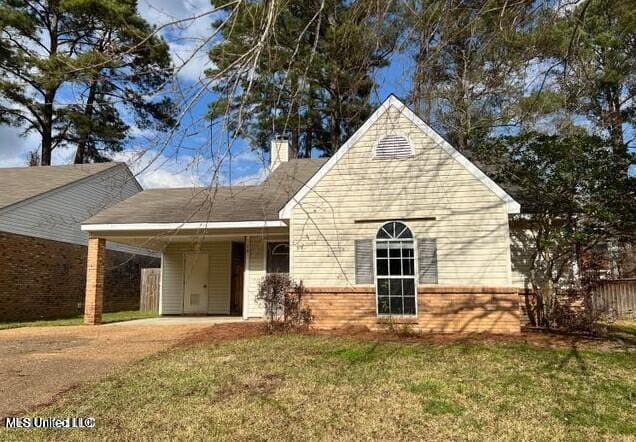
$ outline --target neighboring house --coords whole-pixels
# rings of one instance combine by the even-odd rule
[[[331,159],[288,159],[289,146],[285,140],[273,141],[271,173],[259,186],[147,190],[86,220],[82,228],[91,234],[88,279],[97,283],[87,285],[87,323],[98,323],[102,296],[100,257],[106,241],[151,247],[162,254],[160,309],[162,315],[185,314],[241,314],[244,318],[263,317],[263,307],[256,299],[259,282],[268,272],[289,272],[295,280],[302,280],[308,292],[306,300],[313,310],[316,327],[364,326],[374,328],[386,327],[388,322],[422,331],[445,332],[520,332],[518,288],[513,287],[508,216],[520,211],[520,204],[459,153],[394,96],[389,97]]]
[[[75,315],[83,311],[86,280],[87,234],[79,228],[83,221],[100,211],[139,193],[142,189],[124,163],[102,163],[98,164],[10,168],[0,168],[0,321],[24,320]],[[108,248],[106,267],[106,310],[111,311],[137,309],[139,305],[139,280],[141,267],[158,267],[160,260],[147,250],[143,251],[144,255],[134,256],[141,250],[112,243]]]

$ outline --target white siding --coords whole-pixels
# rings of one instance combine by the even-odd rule
[[[88,236],[86,232],[81,231],[81,223],[98,212],[130,197],[140,191],[133,177],[124,165],[120,165],[72,184],[6,208],[0,211],[0,231],[82,245],[86,245]],[[112,243],[107,243],[109,249],[135,253],[141,250]]]
[[[230,296],[231,284],[230,280],[231,250],[231,241],[226,241],[203,242],[198,246],[198,251],[207,253],[209,257],[208,284],[208,314],[230,314]],[[194,243],[174,243],[167,246],[162,255],[161,302],[160,310],[161,314],[183,314],[184,269],[184,254],[196,251]]]
[[[247,290],[246,308],[246,315],[249,317],[262,317],[264,314],[264,308],[261,302],[256,299],[259,283],[266,274],[265,261],[265,240],[261,237],[248,237],[247,253],[246,286]]]
[[[355,284],[354,259],[354,239],[375,238],[377,230],[384,222],[355,223],[356,220],[393,219],[435,217],[435,220],[406,221],[417,237],[437,238],[438,280],[440,285],[478,285],[511,286],[510,243],[508,225],[508,213],[503,201],[448,154],[395,108],[390,108],[293,209],[290,230],[293,276],[311,287],[346,286]],[[399,160],[373,160],[373,148],[378,139],[386,134],[400,134],[412,141],[415,153],[411,158]]]

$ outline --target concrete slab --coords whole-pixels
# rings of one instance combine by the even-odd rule
[[[166,316],[162,317],[141,319],[111,323],[102,325],[102,327],[120,327],[135,326],[150,325],[154,326],[175,325],[210,325],[240,322],[245,321],[242,317],[238,316]]]

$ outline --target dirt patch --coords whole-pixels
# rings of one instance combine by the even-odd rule
[[[0,376],[2,380],[2,393],[0,397],[0,417],[22,415],[53,402],[61,395],[83,383],[100,379],[127,365],[144,357],[200,338],[195,337],[210,335],[220,325],[135,326],[107,325],[95,327],[77,326],[55,327],[28,327],[0,331]],[[220,337],[230,339],[230,332],[220,327]]]
[[[267,331],[264,322],[245,322],[220,324],[210,327],[192,332],[176,344],[182,346],[212,343],[221,343],[233,340],[250,338],[264,335]]]
[[[220,400],[228,400],[237,394],[244,394],[260,396],[265,395],[269,395],[279,388],[285,379],[284,376],[275,374],[266,374],[247,381],[234,381],[223,386],[216,392],[216,398]]]
[[[311,330],[306,333],[313,335],[342,337],[385,342],[418,343],[440,344],[461,343],[521,343],[544,348],[570,348],[574,346],[581,346],[604,350],[612,350],[630,348],[636,348],[628,342],[613,339],[553,332],[530,329],[522,330],[521,334],[515,335],[491,334],[486,333],[472,334],[401,334],[393,332],[374,331],[364,328],[345,328],[330,330]]]

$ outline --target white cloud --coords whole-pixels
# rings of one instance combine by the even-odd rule
[[[184,156],[180,158],[174,158],[170,157],[150,151],[142,151],[138,152],[129,150],[114,154],[113,160],[125,162],[140,182],[144,188],[175,187],[192,187],[201,185],[201,179],[198,168],[193,158]]]
[[[40,147],[39,135],[36,133],[31,133],[26,136],[21,136],[22,129],[3,125],[0,128],[0,167],[11,167],[26,166],[27,156],[28,152]]]
[[[185,22],[178,25],[173,25],[162,29],[161,33],[169,44],[174,64],[179,70],[179,77],[184,80],[195,82],[202,78],[204,70],[211,65],[207,53],[211,43],[206,41],[212,34],[213,15],[209,14],[194,20]],[[165,25],[178,20],[194,17],[212,10],[211,2],[207,0],[141,0],[138,5],[140,15],[150,23],[157,26]]]

